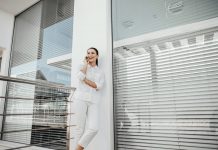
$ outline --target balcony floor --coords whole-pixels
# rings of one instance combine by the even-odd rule
[[[14,142],[2,141],[0,139],[0,150],[6,150],[11,148],[15,148],[25,146],[25,144],[13,143]],[[45,148],[33,146],[25,148],[21,148],[18,150],[53,150],[51,149]]]

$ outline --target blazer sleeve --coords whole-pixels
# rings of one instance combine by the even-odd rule
[[[77,78],[82,81],[85,79],[86,75],[81,71],[80,71],[83,66],[83,64],[82,64],[80,65],[79,65],[77,73]]]
[[[96,82],[95,83],[97,86],[96,90],[98,90],[102,89],[103,86],[105,81],[105,77],[103,72],[102,71],[99,77],[99,80]]]

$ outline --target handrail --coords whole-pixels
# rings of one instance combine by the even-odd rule
[[[11,77],[0,75],[0,80],[5,81],[13,82],[22,83],[36,85],[50,87],[63,89],[68,90],[73,90],[77,89],[75,87],[71,87],[63,85],[62,85],[55,83],[50,82],[41,80],[31,80],[19,78]]]
[[[76,88],[63,85],[46,81],[38,80],[32,80],[19,78],[11,77],[0,75],[0,82],[4,81],[8,83],[19,83],[23,84],[21,87],[28,85],[35,85],[35,91],[31,91],[33,96],[34,97],[30,97],[23,95],[10,95],[8,90],[14,90],[18,92],[24,92],[19,90],[19,85],[15,88],[6,88],[7,91],[5,95],[6,96],[0,95],[0,99],[4,99],[5,103],[3,112],[0,116],[3,116],[2,128],[0,134],[3,141],[3,134],[10,134],[29,131],[36,132],[32,135],[36,138],[36,143],[39,137],[34,135],[38,132],[47,133],[48,131],[54,136],[60,132],[63,136],[65,135],[65,139],[51,139],[50,141],[44,142],[40,141],[39,143],[25,144],[24,146],[13,148],[9,148],[8,150],[25,148],[33,146],[38,146],[46,144],[50,144],[59,141],[66,142],[66,149],[69,149],[70,145],[69,146],[70,135],[70,128],[74,126],[70,123],[71,117],[74,113],[71,112],[71,105],[72,101],[70,97],[72,96]],[[4,130],[6,117],[11,117],[11,116],[16,118],[21,117],[21,121],[17,124],[22,126],[22,121],[25,121],[29,117],[33,116],[31,125],[35,125],[36,128],[31,127],[16,129],[16,128],[9,130]],[[7,112],[7,105],[8,101],[15,101],[13,109],[17,111]],[[17,103],[16,102],[22,100],[22,105],[19,106],[19,109],[15,108]],[[31,106],[25,105],[25,103],[30,104],[36,104],[36,109]],[[19,110],[26,110],[27,107],[30,111],[23,111],[19,112]],[[44,107],[43,102],[48,106]],[[16,122],[12,122],[12,125],[16,124]],[[13,142],[22,144],[22,143],[14,141]],[[22,118],[22,116],[26,116],[27,118]],[[48,130],[53,130],[55,131],[51,132]],[[61,118],[54,118],[58,116]],[[10,84],[6,85],[10,87]],[[65,106],[60,108],[59,106]],[[38,120],[42,118],[42,121]],[[66,129],[66,134],[64,133]],[[51,103],[51,107],[49,106]],[[56,106],[56,108],[52,108]],[[40,124],[36,123],[40,122]]]

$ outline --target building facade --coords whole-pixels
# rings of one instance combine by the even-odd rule
[[[94,0],[90,1],[72,0],[42,0],[36,2],[21,13],[14,15],[1,8],[0,17],[3,21],[0,26],[1,35],[0,40],[0,53],[1,75],[33,80],[38,79],[47,81],[62,85],[68,85],[75,86],[76,66],[81,63],[89,47],[96,47],[100,51],[99,65],[105,73],[106,83],[103,89],[103,98],[101,104],[100,129],[97,135],[86,150],[130,150],[161,149],[210,150],[218,148],[218,91],[218,80],[217,76],[218,70],[218,0],[212,0],[111,0]],[[12,135],[3,138],[17,137],[21,143],[34,144],[33,137],[40,133],[25,132],[24,134]],[[29,90],[28,98],[35,98],[39,90],[29,87],[16,86],[17,89]],[[35,111],[36,101],[27,104],[31,111]],[[0,82],[2,95],[6,92],[6,84]],[[49,102],[42,106],[55,108],[59,106]],[[70,143],[72,146],[74,131],[71,127]],[[26,124],[26,128],[33,129],[32,122]],[[32,116],[36,122],[38,116]],[[58,108],[63,111],[66,108]],[[72,126],[74,121],[72,115]],[[18,92],[15,94],[24,94]],[[2,112],[4,108],[0,107]]]

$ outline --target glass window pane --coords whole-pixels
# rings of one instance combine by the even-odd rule
[[[217,137],[218,139],[218,80],[217,76],[218,72],[218,28],[217,24],[211,27],[208,24],[211,24],[210,19],[217,21],[218,11],[217,2],[212,0],[153,0],[155,1],[145,0],[130,1],[122,0],[113,0],[113,34],[114,38],[113,59],[113,73],[115,120],[115,150],[143,150],[147,149],[152,150],[164,150],[187,149],[210,150],[218,148]],[[186,26],[180,29],[184,32],[176,33],[174,29],[191,23],[196,23],[192,30]],[[206,25],[200,21],[208,21]],[[167,36],[169,31],[171,34]]]

